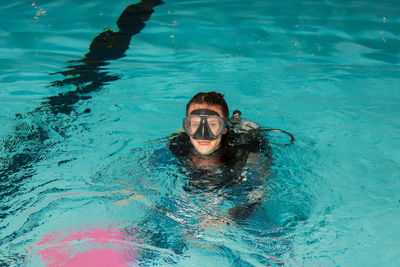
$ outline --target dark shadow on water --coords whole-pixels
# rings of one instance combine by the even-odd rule
[[[91,98],[88,94],[98,90],[104,85],[108,83],[119,79],[118,76],[110,74],[105,68],[110,60],[115,60],[124,57],[127,50],[128,50],[131,38],[138,33],[145,27],[145,23],[150,17],[153,12],[155,7],[163,3],[161,0],[143,0],[139,3],[128,6],[122,13],[117,21],[118,33],[109,29],[96,36],[90,44],[89,51],[81,60],[70,61],[71,65],[67,66],[65,71],[51,73],[51,75],[60,74],[66,77],[66,78],[52,82],[50,86],[58,87],[62,86],[71,85],[75,86],[76,90],[58,94],[47,98],[43,105],[48,106],[53,114],[63,113],[64,114],[70,114],[74,109],[74,104],[81,100],[86,100]]]
[[[82,59],[71,61],[66,70],[50,74],[65,76],[62,80],[53,81],[49,86],[55,87],[74,86],[73,90],[45,98],[41,105],[33,111],[26,114],[16,114],[17,125],[15,127],[13,135],[9,135],[0,141],[0,199],[12,199],[22,194],[21,187],[27,179],[35,175],[35,164],[46,158],[46,155],[50,148],[65,137],[62,132],[72,125],[59,118],[69,116],[72,122],[79,116],[90,113],[89,108],[79,115],[75,109],[78,102],[87,100],[91,98],[91,93],[100,90],[108,83],[119,79],[119,77],[108,72],[106,68],[110,61],[124,57],[126,52],[129,48],[130,41],[133,36],[141,32],[156,7],[164,2],[160,0],[143,0],[138,3],[127,6],[120,16],[117,21],[118,31],[106,30],[94,38],[90,45],[89,50]],[[0,207],[0,219],[4,220],[21,210],[17,207],[12,207],[5,202]],[[14,240],[19,234],[15,232],[7,236],[0,236],[0,243],[4,244]],[[7,222],[0,224],[0,229],[7,228]],[[54,132],[63,138],[53,139]],[[35,122],[39,118],[39,123]]]

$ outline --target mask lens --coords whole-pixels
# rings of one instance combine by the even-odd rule
[[[201,118],[198,116],[188,117],[188,127],[187,129],[189,134],[192,135],[194,134],[199,127],[200,126]]]
[[[219,135],[222,130],[223,126],[223,121],[218,117],[208,117],[207,120],[208,125],[213,135],[215,136]]]

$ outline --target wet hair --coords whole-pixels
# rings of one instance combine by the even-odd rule
[[[192,104],[205,104],[210,106],[215,105],[221,107],[224,118],[229,118],[229,111],[228,106],[224,98],[224,95],[214,91],[212,92],[201,92],[195,95],[188,103],[186,107],[186,113],[187,115],[189,109]]]

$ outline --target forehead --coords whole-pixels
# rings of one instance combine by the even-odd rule
[[[220,106],[216,105],[197,104],[196,104],[191,104],[188,110],[188,114],[187,115],[191,113],[193,110],[200,109],[208,109],[217,112],[220,116],[222,118],[224,117],[223,114],[222,108]]]

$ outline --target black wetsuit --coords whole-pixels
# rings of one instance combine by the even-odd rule
[[[170,151],[177,157],[184,171],[188,173],[189,181],[186,190],[198,189],[210,191],[215,191],[221,188],[225,188],[242,183],[244,179],[243,172],[250,153],[257,153],[262,154],[262,158],[266,159],[268,166],[263,166],[269,168],[272,164],[272,152],[269,144],[267,140],[262,134],[255,132],[238,134],[232,131],[228,131],[222,138],[220,148],[211,154],[205,156],[198,153],[190,141],[189,136],[185,133],[180,133],[172,137],[169,146]],[[202,160],[202,159],[217,163],[212,167],[208,167],[204,168],[200,167],[196,164],[196,160]]]
[[[253,131],[245,133],[236,133],[230,129],[227,134],[223,135],[220,148],[211,154],[205,156],[198,153],[192,144],[189,137],[186,133],[180,133],[172,137],[169,146],[170,151],[176,156],[182,169],[181,170],[187,174],[188,180],[184,188],[186,191],[205,192],[219,192],[223,189],[237,187],[243,198],[247,199],[235,204],[237,205],[229,210],[229,215],[234,219],[246,219],[254,213],[254,208],[260,205],[262,201],[261,198],[247,198],[251,193],[260,188],[266,188],[265,177],[271,177],[269,170],[272,165],[272,151],[267,139],[261,132]],[[261,172],[253,180],[259,180],[254,183],[247,180],[245,166],[251,153],[260,155],[259,159],[263,161],[259,163],[260,167],[258,171]],[[209,167],[199,167],[196,161],[203,158],[207,161],[216,162],[215,166]],[[230,200],[230,195],[226,197]]]

